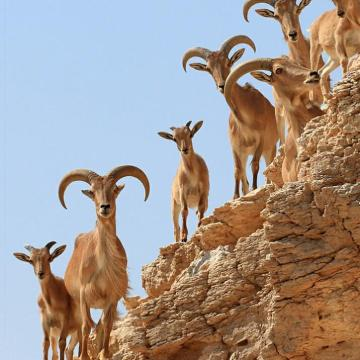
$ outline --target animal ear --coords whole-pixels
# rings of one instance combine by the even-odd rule
[[[114,192],[116,196],[118,196],[120,192],[124,189],[125,185],[126,184],[121,184],[117,186],[115,186],[115,188]]]
[[[87,196],[92,200],[94,200],[94,193],[90,190],[82,190],[82,193]]]
[[[31,265],[32,263],[32,262],[29,256],[23,253],[13,253],[13,254],[18,260],[30,263]]]
[[[191,63],[190,66],[194,69],[200,71],[208,71],[207,66],[205,64],[197,63]]]
[[[168,140],[170,140],[175,141],[173,135],[169,133],[165,132],[158,132],[158,135]]]
[[[50,255],[49,262],[52,262],[53,260],[64,252],[66,248],[66,245],[63,245],[55,249],[53,253]]]
[[[256,79],[260,81],[266,82],[270,84],[272,83],[272,77],[263,72],[259,71],[250,72],[252,73],[250,74]]]
[[[255,11],[260,15],[264,17],[275,18],[276,18],[274,12],[270,10],[266,9],[256,9]]]
[[[193,137],[199,130],[202,126],[203,125],[203,121],[198,121],[200,122],[197,122],[194,126],[191,131],[191,137]]]
[[[311,0],[302,0],[298,6],[297,9],[297,13],[300,14],[304,8],[310,4],[311,2]]]
[[[231,56],[230,61],[231,66],[242,57],[245,51],[245,48],[242,48],[238,50]]]

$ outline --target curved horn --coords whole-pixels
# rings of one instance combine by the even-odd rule
[[[272,71],[272,58],[260,58],[258,59],[251,60],[239,65],[233,69],[227,78],[225,83],[224,94],[226,100],[231,108],[232,110],[233,106],[231,99],[232,88],[239,78],[251,71],[256,70],[265,70]]]
[[[150,185],[147,177],[145,173],[140,169],[134,166],[128,165],[123,165],[125,166],[121,166],[117,167],[110,171],[110,172],[107,176],[114,184],[123,177],[130,176],[137,178],[143,185],[145,190],[145,201],[146,201],[149,195],[150,189]]]
[[[254,43],[248,36],[242,35],[238,35],[230,38],[223,43],[220,49],[220,51],[224,52],[227,56],[233,47],[239,44],[246,44],[248,45],[252,48],[255,53],[256,51],[256,47]]]
[[[247,0],[244,5],[243,8],[243,16],[246,21],[249,22],[248,18],[248,14],[251,7],[256,4],[259,3],[265,3],[269,5],[274,7],[276,0]]]
[[[211,54],[211,51],[205,48],[200,47],[197,47],[187,50],[183,56],[182,61],[182,65],[185,72],[186,72],[186,66],[188,61],[193,57],[199,57],[205,60],[206,61],[208,56]]]
[[[57,243],[54,241],[52,241],[48,243],[45,245],[45,249],[46,247],[50,252],[51,247]]]
[[[32,246],[28,244],[27,244],[23,247],[31,253],[35,248]]]
[[[66,189],[70,184],[71,183],[75,181],[83,181],[91,185],[91,182],[95,179],[93,178],[99,177],[99,175],[89,170],[83,169],[77,169],[70,172],[66,175],[63,178],[60,183],[58,191],[58,196],[60,201],[62,205],[65,209],[67,208],[65,204],[64,198],[64,194]]]

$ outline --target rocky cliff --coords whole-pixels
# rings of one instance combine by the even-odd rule
[[[146,299],[134,298],[128,301],[128,315],[116,324],[111,341],[115,359],[130,360],[253,360],[312,359],[317,360],[360,359],[360,259],[359,255],[360,237],[360,101],[360,60],[355,60],[348,75],[336,87],[326,115],[311,120],[300,140],[301,148],[299,181],[278,187],[279,161],[275,161],[269,173],[274,182],[237,200],[232,201],[217,209],[205,221],[187,244],[173,244],[161,249],[158,259],[143,268],[143,285],[149,295]]]

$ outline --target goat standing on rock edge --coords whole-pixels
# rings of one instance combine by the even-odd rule
[[[57,242],[53,241],[47,244],[44,248],[38,249],[30,245],[24,247],[30,252],[30,256],[23,253],[14,253],[13,255],[19,260],[30,263],[33,267],[34,271],[40,282],[41,292],[38,299],[38,304],[40,309],[42,326],[44,334],[43,351],[43,360],[48,360],[48,351],[51,344],[53,354],[52,359],[58,360],[57,343],[59,337],[60,360],[64,360],[64,355],[66,344],[66,338],[71,333],[71,340],[66,353],[67,360],[73,360],[73,351],[81,336],[81,323],[80,312],[74,301],[69,294],[62,278],[56,277],[52,274],[50,264],[53,260],[64,252],[66,245],[63,245],[57,248],[50,254],[50,249]],[[81,345],[78,352],[81,353]]]
[[[242,184],[242,191],[245,196],[249,191],[249,186],[246,174],[246,166],[248,155],[253,155],[252,164],[252,171],[253,175],[252,188],[256,190],[260,159],[263,155],[268,166],[274,158],[276,153],[276,144],[278,140],[278,136],[275,113],[274,107],[263,94],[247,83],[244,87],[237,85],[232,94],[229,104],[231,111],[229,119],[229,136],[233,154],[235,168],[234,175],[235,179],[234,200],[240,196],[240,180]],[[229,59],[229,53],[236,45],[243,44],[247,44],[256,52],[256,48],[254,42],[248,37],[244,35],[238,35],[232,37],[224,42],[218,51],[211,51],[207,49],[199,47],[189,49],[183,56],[183,67],[186,72],[187,62],[194,57],[199,57],[206,61],[206,64],[196,63],[189,64],[191,67],[200,71],[205,71],[211,74],[220,92],[224,93],[225,82],[230,73],[232,66],[241,58],[244,53],[245,49],[238,49]]]
[[[198,227],[201,223],[201,221],[208,207],[209,181],[209,175],[207,166],[203,158],[194,152],[192,143],[192,139],[195,134],[201,127],[203,123],[202,121],[197,122],[190,130],[191,120],[183,127],[179,128],[171,127],[173,134],[162,132],[157,133],[163,138],[176,142],[178,148],[181,154],[181,160],[175,177],[172,184],[172,214],[174,226],[174,235],[176,242],[180,241],[180,230],[178,222],[178,218],[181,210],[183,221],[181,235],[181,241],[186,242],[188,234],[187,224],[188,208],[197,208],[198,222]]]
[[[58,194],[61,203],[65,209],[64,194],[66,189],[73,181],[84,181],[91,186],[91,190],[83,190],[84,194],[94,201],[96,209],[97,221],[95,229],[90,232],[81,234],[76,238],[74,250],[65,274],[65,283],[70,294],[80,306],[82,321],[82,347],[81,360],[90,360],[88,353],[88,340],[91,329],[94,325],[90,312],[91,308],[104,309],[101,318],[96,327],[96,350],[98,355],[101,351],[104,359],[111,359],[109,348],[110,334],[116,314],[118,301],[127,295],[128,287],[127,258],[125,250],[116,233],[116,198],[125,186],[123,185],[116,186],[117,181],[124,177],[129,176],[135,177],[143,184],[145,191],[145,201],[150,193],[150,185],[147,177],[143,171],[134,166],[127,165],[114,168],[107,176],[100,176],[92,171],[84,169],[77,169],[67,174],[61,181]]]

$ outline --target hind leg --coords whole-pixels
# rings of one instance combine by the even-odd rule
[[[241,154],[241,150],[239,150],[239,154],[237,151],[233,151],[233,155],[235,168],[234,172],[235,182],[235,187],[234,192],[233,199],[236,199],[240,197],[240,180],[242,184],[242,191],[245,196],[249,191],[249,186],[246,175],[246,165],[247,155]]]
[[[260,159],[262,152],[262,144],[260,144],[258,148],[256,150],[254,156],[252,160],[252,167],[253,179],[252,188],[253,190],[257,189],[257,181],[259,169],[259,165]]]
[[[207,210],[208,204],[208,200],[207,195],[202,195],[199,202],[197,214],[198,216],[198,228],[201,224],[201,222],[204,216],[205,211]]]

